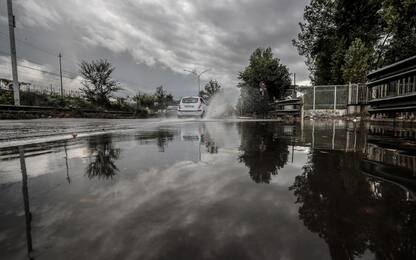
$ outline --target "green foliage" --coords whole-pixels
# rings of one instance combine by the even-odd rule
[[[377,65],[381,66],[390,64],[403,59],[416,55],[416,50],[415,46],[416,40],[416,0],[383,0],[383,8],[381,9],[381,13],[386,25],[383,32],[383,43],[378,47],[380,54],[379,61]]]
[[[159,109],[163,109],[167,107],[167,95],[168,95],[166,91],[164,90],[163,86],[159,86],[158,88],[157,86],[154,96],[154,100],[156,103],[156,108]]]
[[[111,78],[111,75],[115,68],[106,60],[101,59],[97,60],[94,60],[90,62],[84,61],[81,62],[79,72],[83,78],[82,83],[83,87],[80,89],[83,93],[86,99],[92,103],[101,106],[108,108],[111,106],[110,101],[110,97],[112,97],[115,92],[121,90],[117,81]]]
[[[279,58],[274,58],[270,47],[265,49],[257,48],[251,55],[249,64],[244,71],[240,72],[238,77],[242,82],[242,84],[252,88],[259,88],[260,82],[264,82],[266,86],[268,94],[270,100],[283,98],[286,93],[286,90],[290,87],[291,83],[290,74],[288,69],[285,65],[281,64]]]
[[[11,91],[4,90],[0,90],[0,104],[7,105],[12,105],[14,103],[13,96],[13,92]]]
[[[285,65],[281,64],[279,58],[274,58],[270,47],[266,49],[258,48],[251,55],[249,64],[244,71],[240,72],[238,77],[242,82],[238,85],[241,89],[241,94],[239,102],[237,106],[237,111],[244,115],[251,114],[266,116],[271,107],[269,103],[274,100],[284,98],[291,84],[290,74],[288,69]],[[260,86],[261,81],[265,84],[267,91],[262,94]]]
[[[217,92],[221,90],[221,87],[217,80],[211,80],[205,85],[204,90],[203,89],[200,93],[200,95],[204,100],[209,101]]]
[[[55,93],[46,92],[30,91],[20,91],[20,100],[22,105],[31,106],[63,107],[63,104],[65,108],[82,109],[95,109],[96,107],[92,104],[80,97],[75,97],[65,96],[63,102],[61,96]],[[7,104],[12,105],[14,101],[13,100],[13,91],[4,90],[0,92],[0,104]]]
[[[296,40],[292,43],[297,47],[299,54],[306,57],[306,63],[310,71],[312,81],[315,85],[336,84],[346,84],[346,77],[351,74],[351,63],[346,65],[346,62],[358,61],[351,58],[352,52],[357,52],[355,39],[360,39],[363,45],[359,52],[364,56],[361,62],[367,61],[367,65],[361,64],[360,71],[374,69],[377,65],[377,57],[372,56],[377,49],[382,60],[389,63],[393,60],[388,53],[395,53],[390,55],[400,59],[411,55],[416,52],[411,46],[415,28],[414,20],[415,15],[414,0],[399,1],[395,0],[312,0],[305,9],[304,16],[304,22],[300,24],[300,32]],[[402,37],[396,37],[400,34],[393,34],[393,27],[403,31]],[[408,47],[394,46],[395,39]],[[395,9],[400,9],[401,13],[400,20],[395,13]],[[391,6],[407,6],[407,11]],[[355,76],[356,80],[366,80]],[[404,43],[400,38],[406,38]],[[345,72],[346,68],[350,71]]]
[[[335,32],[335,7],[331,0],[312,0],[309,5],[306,6],[304,12],[304,18],[305,22],[299,23],[300,27],[300,32],[297,40],[293,40],[293,44],[297,47],[299,54],[306,57],[306,63],[311,73],[311,79],[316,84],[326,83],[331,81],[331,65],[333,53],[335,52],[334,43],[336,41]]]
[[[133,99],[136,104],[136,110],[139,109],[148,109],[153,110],[164,109],[169,105],[173,104],[174,102],[173,96],[165,90],[164,90],[163,86],[159,86],[153,95],[139,92],[139,93],[134,96]]]
[[[343,74],[345,82],[366,82],[366,75],[370,68],[371,50],[368,49],[360,39],[356,39],[351,45],[347,51],[345,57],[345,64],[343,68]]]
[[[265,117],[271,108],[267,94],[263,96],[260,92],[258,88],[254,88],[244,85],[241,86],[241,95],[236,108],[240,115],[252,115],[261,116]]]
[[[139,92],[139,93],[134,96],[133,99],[136,103],[137,108],[146,108],[153,109],[155,100],[154,96],[144,93]]]

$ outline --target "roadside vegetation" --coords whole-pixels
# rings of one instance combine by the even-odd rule
[[[110,111],[116,111],[129,112],[133,114],[137,117],[146,117],[151,116],[164,109],[169,105],[176,104],[176,102],[171,94],[166,91],[162,85],[155,89],[155,94],[139,93],[133,96],[120,97],[117,94],[122,88],[119,82],[112,78],[112,74],[115,69],[110,62],[104,59],[90,61],[82,61],[79,68],[79,72],[82,77],[80,95],[76,95],[66,94],[62,97],[60,93],[45,90],[41,91],[37,90],[20,90],[21,105],[30,106],[52,107],[79,110]],[[0,105],[14,105],[13,95],[13,91],[8,89],[0,89]]]
[[[416,55],[416,0],[360,0],[356,1],[342,0],[311,0],[304,10],[304,22],[300,23],[300,31],[297,38],[293,40],[293,44],[298,50],[299,54],[306,57],[306,64],[309,69],[312,82],[316,85],[345,84],[350,82],[355,83],[362,83],[366,81],[366,75],[368,71],[384,66],[409,57]]]
[[[280,59],[275,57],[270,47],[265,49],[261,48],[257,48],[252,54],[249,60],[249,64],[243,71],[239,73],[238,78],[240,82],[238,86],[241,90],[241,95],[237,106],[237,110],[242,115],[266,116],[271,108],[270,103],[276,100],[284,98],[290,94],[288,91],[291,84],[290,73],[288,67],[285,65],[280,63]]]
[[[215,80],[211,80],[204,86],[204,90],[200,91],[200,97],[201,97],[208,102],[209,102],[214,95],[221,91],[221,85]]]

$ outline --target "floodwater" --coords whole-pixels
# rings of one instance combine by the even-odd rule
[[[3,121],[0,128],[0,255],[1,259],[416,259],[416,161],[415,130],[371,126],[340,121],[311,121],[290,125],[269,121],[249,121],[227,120],[210,121],[144,120],[60,120]]]

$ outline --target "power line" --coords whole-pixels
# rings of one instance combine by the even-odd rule
[[[57,57],[57,54],[52,53],[33,44],[27,42],[23,40],[17,39],[15,40],[29,46],[33,48],[43,52],[54,57]],[[76,77],[80,75],[78,73],[65,70],[62,70],[62,72],[66,74],[75,78]],[[40,64],[37,62],[35,62],[25,58],[18,57],[18,59],[23,60],[25,60],[35,64]],[[137,83],[130,82],[125,80],[121,80],[122,82],[130,84],[134,86],[135,84],[137,87]],[[7,34],[4,33],[0,31],[0,36],[2,36],[6,38],[8,38]],[[78,63],[77,62],[71,59],[66,58],[62,57],[63,60],[68,60],[74,63]],[[52,73],[44,72],[46,73],[56,75],[54,74],[59,75],[56,73]],[[11,54],[7,54],[5,55],[9,55]]]
[[[16,38],[16,41],[24,44],[38,50],[54,57],[55,57],[59,54],[56,53],[53,53],[49,51],[39,47],[35,45],[24,40],[23,40]],[[5,33],[0,31],[0,36],[2,36],[6,38],[8,38],[8,35]],[[74,61],[74,60],[62,57],[62,59],[69,60],[72,62],[77,63],[77,61]]]
[[[25,68],[51,75],[58,77],[60,76],[59,73],[49,71],[20,64],[18,67]],[[80,75],[77,73],[65,70],[62,70],[62,72],[67,75],[63,75],[64,79],[65,78],[73,80]],[[20,57],[16,57],[21,61],[26,61],[31,62],[31,63],[40,65],[39,63],[29,59]],[[139,84],[129,81],[123,79],[119,81],[122,82],[133,85],[133,86],[137,86]],[[37,48],[37,49],[46,53],[50,55],[55,56],[55,54],[53,54],[39,48]],[[0,50],[0,53],[8,56],[11,54]],[[134,90],[126,89],[124,89],[125,91],[130,92],[134,92]],[[0,33],[0,37],[2,33],[3,35],[5,35],[1,32]],[[29,44],[34,47],[36,46]],[[21,42],[23,41],[19,40],[17,40]],[[62,59],[64,59],[63,56]]]
[[[44,70],[37,68],[31,67],[26,65],[18,64],[18,67],[21,67],[30,69],[42,72],[48,74],[56,76],[60,76],[59,75],[58,73],[45,70]],[[72,74],[72,78],[71,77],[71,75],[63,76],[64,77],[70,79],[72,79],[76,78],[79,75],[74,73],[63,71],[64,72],[67,74]],[[39,63],[31,61],[31,60],[26,59],[19,57],[18,58],[19,60],[24,61],[28,61],[34,64],[38,64],[39,66]],[[10,55],[10,54],[0,50],[0,53],[6,55]]]
[[[29,46],[52,56],[56,56],[57,55],[50,52],[38,47],[23,40],[17,39],[15,40],[18,42],[20,42]],[[0,31],[0,36],[2,36],[6,38],[8,38],[7,34],[3,32]]]
[[[39,48],[34,45],[29,44],[20,40],[16,39],[16,41],[19,41],[27,44],[32,46],[33,47],[50,55],[56,57],[56,55],[46,51]],[[78,76],[78,73],[65,70],[62,70],[62,72],[68,74],[69,76],[76,77]],[[18,57],[21,60],[26,60],[30,62],[36,64],[40,64],[37,62],[35,62],[31,60],[26,58]],[[0,36],[6,36],[1,32],[0,32]],[[65,59],[63,56],[62,59]],[[6,54],[9,55],[11,54]],[[69,60],[72,61],[74,60]]]

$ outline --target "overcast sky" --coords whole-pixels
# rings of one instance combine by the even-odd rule
[[[298,55],[296,48],[292,46],[291,41],[299,31],[298,23],[302,18],[304,8],[309,0],[198,0],[194,1],[146,0],[13,0],[17,25],[16,32],[18,57],[21,65],[19,79],[31,82],[35,85],[52,85],[57,88],[59,84],[55,75],[43,73],[37,70],[47,70],[55,73],[59,72],[57,53],[62,52],[66,88],[78,88],[77,65],[81,59],[88,60],[102,58],[108,59],[116,68],[114,76],[125,89],[125,93],[140,91],[153,92],[157,86],[162,85],[176,96],[196,94],[197,87],[195,78],[183,69],[211,70],[202,76],[203,85],[208,79],[216,79],[225,87],[235,87],[237,81],[237,74],[247,66],[250,54],[258,47],[272,47],[274,54],[296,74],[298,83],[305,83],[309,81],[304,58]],[[8,34],[6,0],[0,0],[0,77],[10,77],[10,66]]]

